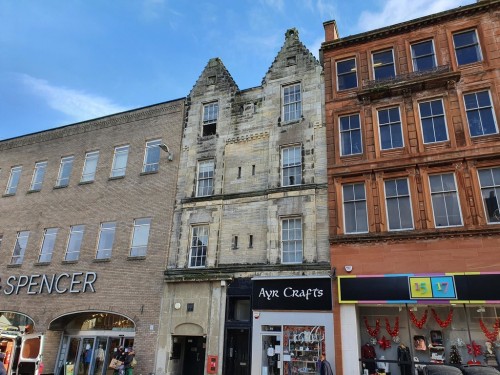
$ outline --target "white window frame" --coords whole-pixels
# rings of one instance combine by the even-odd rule
[[[376,72],[376,68],[382,67],[385,66],[392,65],[393,69],[393,73],[394,73],[392,78],[395,78],[397,73],[396,69],[394,52],[394,48],[390,48],[378,51],[373,51],[371,54],[372,69],[373,77],[374,80],[388,80],[392,77],[377,78]],[[381,64],[376,66],[376,65],[374,61],[374,55],[383,53],[389,51],[391,51],[392,57],[392,63],[390,64]]]
[[[190,228],[191,230],[189,248],[188,268],[205,268],[207,263],[208,250],[209,242],[209,225],[195,225]],[[201,245],[193,246],[194,242],[198,239],[201,239]]]
[[[479,36],[477,32],[477,29],[473,28],[474,29],[469,29],[455,32],[452,34],[453,44],[455,55],[455,60],[457,64],[457,66],[461,66],[476,63],[483,61],[483,56],[481,48]],[[464,34],[470,32],[474,32],[476,37],[477,43],[465,46],[461,46],[460,49],[465,48],[472,46],[476,46],[477,52],[478,52],[479,60],[473,62],[461,64],[459,63],[457,53],[457,48],[455,44],[455,35]]]
[[[129,257],[143,257],[147,255],[152,218],[148,217],[140,218],[134,219],[134,225],[132,233]]]
[[[87,152],[85,156],[84,165],[82,170],[82,174],[80,182],[87,182],[94,181],[99,159],[99,151],[90,151],[92,152]]]
[[[364,182],[354,182],[352,183],[347,183],[342,185],[342,198],[343,216],[344,230],[345,234],[351,234],[368,233],[369,231],[368,214],[367,203],[366,190],[366,186]],[[355,210],[356,211],[357,202],[358,203],[364,204],[364,209],[366,213],[364,217],[366,228],[366,230],[360,230],[348,231],[346,219],[346,208],[347,204],[352,204],[353,202]],[[355,196],[353,200],[346,201],[344,191],[346,187],[351,186],[354,188],[355,185],[362,185],[363,187],[364,197],[357,199]],[[356,213],[355,217],[356,221],[356,229],[358,226],[358,218]]]
[[[16,166],[11,168],[7,185],[5,192],[6,195],[15,195],[19,184],[22,172],[22,166]]]
[[[429,175],[428,184],[429,182],[429,189],[431,196],[431,202],[432,206],[434,223],[436,228],[456,227],[463,226],[463,219],[461,210],[460,199],[456,181],[456,177],[455,173],[451,172],[442,173]],[[449,219],[448,209],[446,209],[446,218],[448,225],[442,225],[438,226],[436,218],[436,209],[434,203],[434,197],[440,196],[445,198],[447,193],[454,193],[456,202],[458,208],[460,220],[460,224],[455,224],[449,225]],[[437,176],[441,176],[441,180],[443,175],[452,175],[454,183],[454,190],[448,190],[432,191],[431,178]]]
[[[213,195],[214,188],[215,163],[214,159],[199,160],[198,163],[196,177],[196,197],[209,196]],[[205,167],[210,167],[211,165],[211,169],[205,169]],[[208,185],[204,186],[206,182]]]
[[[383,108],[377,109],[377,114],[378,132],[380,145],[380,149],[383,151],[389,150],[400,149],[405,147],[405,143],[402,118],[401,114],[401,110],[399,106],[395,106],[397,107],[393,107]],[[394,146],[393,144],[394,140],[391,134],[391,148],[383,148],[382,135],[382,130],[380,119],[380,111],[389,111],[394,108],[398,108],[399,122],[399,126],[401,134],[401,139],[402,143],[401,146]],[[397,122],[393,122],[390,118],[388,123],[384,123],[382,126],[388,126],[390,127]]]
[[[412,67],[414,72],[422,72],[431,70],[436,68],[437,66],[436,52],[435,51],[434,39],[431,38],[413,43],[411,43],[410,48],[411,55],[412,61]],[[432,69],[425,70],[421,70],[416,67],[415,60],[423,57],[427,57],[428,56],[432,56],[433,64],[434,65]],[[430,42],[432,47],[432,54],[423,55],[419,56],[415,56],[413,47],[418,45],[420,44],[427,43]]]
[[[215,135],[217,131],[217,127],[219,110],[219,106],[218,102],[211,102],[203,105],[203,109],[202,132],[202,136],[208,136]],[[208,128],[210,130],[204,130]]]
[[[282,86],[283,114],[283,122],[286,123],[297,121],[301,119],[302,115],[302,91],[300,82],[294,83]],[[298,88],[298,95],[297,92],[297,86]]]
[[[281,163],[282,187],[302,185],[302,170],[303,166],[302,161],[302,145],[293,145],[291,146],[283,147],[281,150]],[[295,157],[297,151],[299,156],[298,161]],[[286,156],[291,154],[293,157]],[[291,178],[293,178],[293,183],[291,179]]]
[[[114,149],[113,161],[111,171],[110,177],[113,178],[124,177],[126,174],[127,165],[128,161],[129,150],[130,146],[128,145],[123,145],[119,146],[116,146]],[[120,161],[122,157],[124,161],[123,164],[125,165],[122,167],[117,167],[116,164],[119,159]]]
[[[98,237],[96,255],[96,259],[107,259],[111,258],[112,251],[115,237],[116,229],[116,222],[102,222],[100,225],[99,235]],[[110,247],[104,247],[104,239],[109,235],[110,237]]]
[[[384,180],[384,189],[386,208],[386,217],[387,227],[389,231],[398,231],[413,230],[414,226],[412,204],[411,191],[409,182],[408,178],[402,177]],[[388,196],[386,183],[390,181],[396,181],[396,191],[397,189],[397,181],[399,181],[403,179],[406,183],[406,187],[408,191],[408,194],[400,194],[399,191],[393,196]],[[409,207],[410,212],[409,213],[411,221],[411,227],[403,227],[402,224],[401,217],[403,216],[401,212],[401,206],[400,202],[403,200],[407,200]],[[390,217],[396,216],[396,213],[399,218],[399,222],[400,228],[390,228]],[[398,204],[397,208],[397,212],[389,212],[389,200],[395,200]]]
[[[299,264],[303,262],[303,223],[301,217],[285,217],[280,219],[281,229],[281,241],[280,245],[281,253],[281,264]],[[285,258],[293,258],[293,260],[286,261]],[[299,235],[295,232],[300,229]]]
[[[354,113],[356,114],[351,114],[347,115],[339,116],[338,121],[339,127],[339,143],[340,141],[339,147],[341,156],[345,156],[358,155],[363,153],[363,140],[361,128],[361,119],[359,113]],[[349,127],[351,123],[351,117],[357,116],[359,124],[359,128],[350,128],[346,130],[342,130],[341,123],[344,118],[349,118]],[[353,149],[352,134],[359,131],[360,139],[360,152],[352,152]],[[349,141],[351,152],[349,153],[344,153],[343,147],[344,141],[343,143],[344,137],[348,137],[350,142]]]
[[[469,134],[472,138],[494,135],[499,133],[497,120],[496,113],[494,109],[493,104],[491,93],[492,92],[488,89],[484,90],[480,90],[472,92],[463,93],[464,109],[465,107],[468,128]],[[474,111],[479,113],[479,118],[481,113],[480,111],[486,109],[484,108],[489,108],[493,119],[496,131],[493,133],[485,133],[476,135],[472,135],[470,122],[469,121],[468,113]],[[477,102],[477,93],[487,92],[489,97],[490,105],[489,107],[480,107],[479,104],[476,108],[468,109],[466,104],[465,97],[469,95],[475,95]],[[481,120],[481,127],[484,131],[484,126]]]
[[[70,229],[68,236],[64,258],[65,261],[78,261],[81,250],[81,246],[83,242],[85,230],[85,225],[72,225]],[[74,246],[74,249],[69,250]]]
[[[142,172],[145,173],[152,172],[156,172],[159,170],[160,154],[160,150],[159,146],[161,145],[162,139],[151,140],[146,142]],[[153,153],[157,153],[157,158],[152,161],[147,159],[156,155]]]
[[[19,231],[16,236],[16,240],[12,254],[10,265],[19,265],[23,263],[23,261],[26,249],[27,248],[30,234],[30,231]]]
[[[499,202],[500,194],[500,173],[500,167],[493,167],[491,168],[483,168],[478,170],[478,181],[479,181],[484,210],[486,219],[488,224],[495,225],[500,224],[500,200]],[[481,177],[481,172],[488,171],[491,176],[492,184],[483,184]],[[497,179],[495,179],[494,171],[497,171]],[[491,205],[492,203],[493,207],[488,207],[488,199]],[[492,215],[496,221],[490,220]],[[493,211],[491,216],[489,211]],[[491,195],[492,192],[495,195]]]
[[[427,100],[419,102],[419,114],[420,122],[422,133],[422,140],[424,144],[433,144],[438,143],[445,142],[449,141],[448,127],[447,123],[446,112],[444,102],[442,98],[437,98],[435,99]],[[425,119],[432,119],[433,130],[435,135],[436,127],[434,123],[435,119],[442,116],[443,117],[446,136],[446,139],[442,140],[426,141],[425,138],[425,133],[423,121]],[[436,115],[432,113],[430,116],[423,116],[421,110],[421,105],[425,103],[430,103],[432,112],[432,103],[437,101],[441,102],[441,106],[443,111],[442,115],[440,114]]]
[[[35,165],[34,169],[30,186],[30,191],[40,191],[42,188],[46,171],[46,170],[48,163],[47,161],[43,161],[39,162],[36,162]]]
[[[357,62],[356,57],[350,57],[352,58],[341,59],[343,60],[336,61],[337,84],[337,91],[342,91],[351,90],[357,88],[359,83],[358,84],[357,66]],[[339,77],[346,75],[350,75],[348,74],[354,74],[356,78],[356,84],[354,87],[344,88],[340,89],[339,82],[340,82]],[[350,69],[352,70],[349,72],[339,73],[339,71],[338,67],[339,63],[342,63],[353,60],[354,60],[354,70]]]
[[[56,187],[63,187],[68,186],[70,181],[73,165],[74,160],[74,156],[67,156],[61,158],[58,176],[56,182]]]
[[[52,259],[53,254],[57,238],[58,228],[45,228],[39,253],[38,262],[41,263],[50,263]]]

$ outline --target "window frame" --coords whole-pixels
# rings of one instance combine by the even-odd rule
[[[155,139],[146,142],[143,162],[142,173],[153,173],[159,171],[159,165],[161,156],[159,147],[162,143],[162,139]],[[157,158],[152,162],[148,162],[148,158],[153,152],[157,153]],[[156,156],[154,153],[153,156]],[[156,148],[156,150],[153,149]]]
[[[67,238],[66,248],[64,256],[64,261],[69,262],[77,262],[79,259],[82,244],[84,239],[85,229],[85,224],[78,224],[76,225],[72,225],[68,234],[68,240]],[[70,247],[75,246],[73,245],[78,245],[74,248],[78,250],[69,251]],[[76,253],[76,257],[72,256]]]
[[[189,245],[188,268],[205,268],[207,265],[208,251],[210,230],[208,224],[200,224],[191,226],[190,240]],[[193,246],[195,239],[201,238],[201,245]],[[203,233],[198,234],[198,231],[202,231]],[[197,263],[199,258],[199,264]]]
[[[403,125],[400,105],[396,106],[381,108],[377,109],[377,118],[378,132],[380,148],[381,151],[386,151],[398,149],[401,149],[405,147],[405,142],[404,138]],[[396,121],[391,121],[389,114],[390,114],[390,110],[395,109],[393,108],[397,108],[398,112],[399,120],[399,127],[401,138],[401,146],[396,146],[392,145],[393,141],[392,131],[391,132],[391,146],[393,147],[387,148],[383,148],[382,135],[383,137],[382,130],[382,126],[388,126],[392,130],[392,126],[396,124]],[[388,111],[389,122],[381,124],[380,117],[380,113],[383,111]]]
[[[5,195],[16,195],[22,173],[22,167],[23,166],[19,165],[17,166],[11,167],[7,184],[5,192]]]
[[[98,150],[96,151],[92,151],[86,152],[85,157],[84,164],[82,169],[82,173],[80,181],[81,183],[91,182],[95,180],[95,176],[97,169],[99,158],[99,152]],[[89,165],[89,161],[92,162],[95,160],[95,165],[90,164],[90,168]],[[87,169],[88,167],[90,170],[89,172]]]
[[[457,66],[461,66],[481,62],[483,61],[483,56],[481,48],[479,36],[476,28],[471,28],[469,29],[453,32],[452,35],[453,46],[455,54],[455,59]],[[476,52],[479,59],[471,62],[460,63],[459,58],[457,54],[457,49],[455,37],[457,35],[469,33],[469,32],[473,32],[476,38],[476,43],[471,44],[462,46],[461,45],[458,49],[462,49],[469,48],[475,45]]]
[[[206,159],[204,160],[199,160],[197,164],[196,177],[196,197],[212,196],[214,192],[215,163],[215,159]],[[211,165],[211,170],[203,171],[200,169],[205,165]],[[200,186],[200,182],[206,182],[209,184],[206,186]],[[201,176],[202,172],[204,174],[208,173],[207,176],[203,175],[203,177]],[[202,193],[208,189],[210,190],[205,193]]]
[[[48,163],[47,161],[38,161],[40,162],[36,162],[34,168],[32,177],[30,185],[30,191],[41,191],[43,184]],[[41,172],[41,178],[39,175]],[[36,180],[40,179],[40,181]]]
[[[282,105],[282,113],[283,123],[289,123],[299,121],[302,119],[302,86],[301,82],[295,82],[289,84],[283,85],[281,89]],[[296,98],[298,94],[299,99]],[[298,86],[298,92],[296,89]]]
[[[431,204],[433,215],[434,224],[435,228],[443,228],[458,227],[463,226],[463,218],[460,201],[460,197],[457,184],[455,172],[441,172],[443,173],[430,174],[428,177],[429,190],[430,194]],[[442,225],[438,226],[436,218],[436,209],[433,198],[439,194],[446,194],[450,192],[454,192],[455,194],[457,207],[459,212],[460,224],[456,224],[450,225],[449,222],[450,216],[446,208],[446,219],[449,225]],[[434,193],[432,189],[431,178],[437,176],[441,176],[441,182],[444,175],[452,175],[454,183],[454,190],[444,190],[435,192]],[[445,196],[443,195],[443,199]]]
[[[377,81],[387,80],[395,78],[397,74],[395,60],[394,49],[395,48],[391,47],[386,49],[371,52],[371,59],[372,67],[373,79]],[[392,62],[390,63],[385,63],[387,64],[380,63],[380,65],[376,65],[374,61],[374,55],[380,54],[384,53],[390,51],[391,53],[392,58]],[[378,68],[379,68],[383,67],[391,65],[392,65],[393,71],[393,76],[378,78],[376,73]]]
[[[138,218],[134,219],[133,230],[132,228],[129,257],[146,257],[149,244],[149,240],[151,229],[152,217],[144,217],[142,218]],[[136,237],[138,233],[144,229],[147,226],[147,232],[145,236],[145,242],[141,243],[136,243],[140,238]],[[140,252],[136,249],[141,249],[144,250]]]
[[[302,145],[289,145],[281,148],[281,181],[282,187],[297,186],[302,184],[303,171],[302,152]],[[298,149],[299,155],[299,162],[297,163],[294,155],[293,160],[288,159],[286,160],[290,160],[288,164],[285,165],[285,152],[289,153],[291,150],[295,156]],[[292,171],[299,171],[299,173],[287,174]],[[288,183],[285,183],[287,176],[288,178]],[[292,177],[294,183],[290,183]]]
[[[217,126],[219,114],[219,105],[218,101],[215,101],[203,104],[202,113],[202,137],[214,135],[217,133]]]
[[[16,235],[16,241],[14,245],[10,262],[10,265],[20,265],[23,263],[24,257],[26,250],[29,241],[30,231],[18,231]],[[21,242],[24,238],[25,240],[24,246],[19,243]],[[19,252],[20,253],[16,254],[16,249],[19,245]]]
[[[499,133],[498,123],[497,122],[496,113],[494,109],[491,92],[488,88],[484,90],[480,90],[471,92],[464,93],[462,94],[465,111],[467,122],[468,129],[470,137],[473,138],[481,137],[494,135]],[[481,118],[481,111],[485,109],[485,108],[489,108],[490,113],[495,127],[496,132],[486,133],[485,134],[484,129],[483,122]],[[471,124],[469,120],[469,113],[474,112],[478,112],[481,123],[481,129],[483,130],[483,134],[473,135],[471,129]],[[489,107],[480,107],[478,101],[477,94],[487,92],[489,101]],[[474,94],[476,103],[478,103],[477,107],[469,109],[467,108],[467,104],[466,97]]]
[[[281,264],[299,264],[303,263],[304,251],[304,245],[303,247],[304,238],[303,221],[301,216],[291,216],[289,217],[284,217],[280,218],[280,246]],[[295,238],[296,230],[300,228],[300,236]],[[296,260],[285,261],[285,256],[293,258]],[[285,230],[285,222],[289,223],[286,232]],[[294,248],[291,250],[287,250],[290,245]],[[289,227],[291,223],[293,223],[293,227]],[[285,232],[290,235],[285,236]],[[296,259],[300,257],[300,261]]]
[[[38,263],[51,263],[57,239],[57,236],[59,228],[46,228],[44,231],[39,252]],[[49,242],[46,241],[49,240]]]
[[[73,167],[74,159],[74,155],[69,155],[71,156],[66,156],[61,158],[59,168],[58,176],[56,182],[56,187],[64,187],[69,186],[70,181]],[[63,175],[66,173],[68,175]]]
[[[445,106],[443,98],[433,98],[435,99],[424,100],[418,102],[420,123],[422,134],[422,142],[425,144],[434,144],[438,143],[447,142],[450,140],[449,137]],[[436,136],[436,125],[434,121],[437,117],[442,117],[444,122],[444,127],[446,138],[443,140],[426,141],[426,132],[424,128],[424,120],[430,119],[432,122],[432,126],[434,137]],[[442,114],[433,115],[433,113],[429,116],[422,116],[422,110],[421,105],[425,103],[430,103],[431,109],[431,113],[432,111],[432,103],[439,101],[441,104]]]
[[[359,85],[357,71],[357,61],[356,57],[349,57],[351,58],[347,58],[337,61],[336,62],[337,84],[337,91],[342,91],[351,90],[357,88],[358,88]],[[340,88],[340,81],[341,81],[338,77],[351,75],[354,74],[355,78],[356,85],[351,87],[344,88]],[[339,64],[341,64],[352,60],[354,60],[354,72],[351,68],[351,70],[352,71],[339,73]]]
[[[128,162],[128,158],[130,149],[130,144],[115,146],[114,148],[113,159],[110,176],[110,178],[118,178],[126,176],[126,171]],[[119,168],[116,167],[117,160],[122,157],[124,157],[124,166]]]
[[[500,203],[499,199],[500,192],[500,179],[496,183],[494,176],[493,171],[498,170],[500,176],[500,167],[490,167],[488,168],[481,168],[477,170],[479,186],[480,190],[482,203],[485,215],[486,220],[488,225],[496,225],[500,224],[500,212],[499,208]],[[484,191],[497,192],[499,193],[495,195],[495,209],[494,207],[492,215],[489,214],[490,209],[486,201],[487,199],[492,198],[490,193],[490,197],[486,198],[484,193]],[[494,184],[483,186],[481,175],[481,171],[489,171],[492,178],[491,179]],[[490,216],[495,216],[494,217],[498,220],[496,221],[492,221]]]
[[[368,210],[367,198],[366,191],[366,183],[363,181],[359,182],[351,182],[342,184],[341,195],[342,193],[342,208],[343,216],[344,234],[354,234],[369,233]],[[364,209],[366,214],[364,217],[366,228],[366,230],[360,230],[348,231],[346,217],[346,205],[352,202],[354,206],[356,212],[356,204],[358,202],[364,202]],[[353,191],[355,196],[355,191],[354,189],[356,185],[362,185],[363,189],[364,197],[358,200],[354,195],[354,199],[346,202],[345,192],[345,188],[349,186],[353,186]],[[358,227],[358,217],[357,212],[354,217],[356,221],[356,227]]]
[[[432,70],[438,67],[435,49],[434,41],[433,37],[429,39],[423,40],[416,42],[410,44],[410,51],[412,63],[412,66],[413,72],[424,72]],[[415,55],[413,47],[419,45],[426,43],[430,43],[432,48],[432,52],[433,53],[424,55],[416,56]],[[432,68],[424,69],[418,69],[418,64],[416,64],[416,60],[427,57],[430,57],[428,56],[432,56],[432,60],[433,64]]]
[[[361,127],[361,117],[359,112],[354,114],[344,115],[338,117],[339,131],[339,139],[340,143],[339,147],[340,151],[340,156],[346,156],[359,155],[363,153],[363,141]],[[356,152],[344,153],[344,137],[348,132],[349,138],[349,143],[351,151],[353,148],[352,135],[355,131],[359,132],[359,139],[360,151]],[[359,128],[351,128],[351,119],[353,116],[357,116],[359,125]],[[349,118],[349,129],[345,130],[342,130],[342,119]]]
[[[384,179],[383,183],[385,202],[386,217],[387,227],[388,231],[401,231],[414,230],[415,228],[414,223],[411,190],[411,188],[408,177],[396,177],[392,178]],[[397,195],[389,197],[387,191],[387,182],[394,181],[396,182],[396,190],[397,188],[397,181],[401,181],[403,180],[406,182],[407,194],[399,194],[399,191],[396,192]],[[396,213],[389,212],[389,198],[398,201],[397,214],[398,214],[400,227],[392,229],[390,226],[391,224],[390,218]],[[401,217],[402,217],[401,210],[400,199],[406,199],[409,206],[409,213],[411,221],[411,227],[403,227]]]
[[[110,259],[112,254],[113,247],[116,233],[116,221],[111,221],[109,222],[101,222],[97,241],[96,256],[95,254],[96,259]],[[104,236],[102,235],[111,233],[110,248],[101,248],[102,240]],[[106,225],[112,225],[112,226],[105,228]]]

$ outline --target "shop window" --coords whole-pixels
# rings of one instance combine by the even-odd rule
[[[363,183],[357,183],[355,184],[347,184],[342,186],[343,198],[344,224],[345,232],[346,234],[359,233],[364,233],[368,232],[367,208],[365,187]]]
[[[202,136],[206,136],[215,135],[216,133],[218,117],[218,103],[214,102],[214,103],[205,104],[203,107],[203,117]]]
[[[282,165],[282,186],[289,186],[300,185],[302,182],[302,146],[294,146],[292,147],[287,147],[282,149],[282,159],[281,157]]]
[[[5,193],[7,195],[13,195],[16,193],[19,182],[21,175],[22,170],[22,166],[17,166],[11,168],[9,177],[6,190]]]
[[[413,71],[425,71],[434,69],[436,66],[436,59],[434,49],[434,45],[432,40],[428,40],[422,42],[416,43],[411,45],[411,50],[413,66]]]
[[[192,268],[205,267],[206,265],[207,252],[209,233],[209,226],[192,226],[191,243],[189,257],[189,267]]]
[[[283,113],[284,123],[301,119],[302,114],[301,83],[292,84],[293,85],[284,86],[282,91],[283,99]]]
[[[125,176],[127,164],[129,149],[128,145],[121,146],[115,147],[114,152],[111,173],[110,177],[113,178]]]
[[[45,229],[41,247],[38,262],[51,262],[56,241],[58,230],[58,228],[49,228]]]
[[[19,231],[21,232],[17,232],[17,236],[10,264],[14,265],[23,263],[25,252],[27,246],[30,233],[29,231]]]
[[[379,135],[380,139],[380,146],[382,150],[387,150],[392,149],[399,148],[403,147],[403,142],[402,127],[400,115],[399,107],[395,107],[393,108],[378,110]]]
[[[75,225],[70,228],[70,232],[65,255],[65,261],[77,261],[79,258],[80,251],[85,229],[85,225]]]
[[[500,223],[499,199],[500,189],[500,167],[495,168],[483,169],[478,171],[482,197],[487,220],[488,223]]]
[[[498,133],[498,130],[489,91],[482,91],[471,93],[464,95],[464,99],[469,129],[471,137],[475,137],[480,136],[494,134]]]
[[[424,143],[432,143],[446,141],[448,140],[447,128],[445,119],[443,103],[441,99],[419,103],[420,118],[422,129]]]
[[[359,114],[354,114],[352,115],[339,117],[340,140],[341,142],[341,156],[353,155],[362,153],[361,128],[360,122],[360,118]]]
[[[214,160],[206,160],[198,162],[197,180],[196,197],[205,196],[209,196],[213,194],[214,174]]]
[[[387,215],[389,230],[404,230],[413,229],[413,219],[410,195],[408,181],[405,177],[401,179],[387,180],[384,182],[386,199]]]
[[[339,91],[344,90],[355,88],[358,86],[357,77],[356,58],[351,58],[353,59],[349,59],[337,62],[337,82]]]
[[[228,315],[228,320],[233,321],[249,321],[251,316],[251,312],[250,299],[246,298],[229,298]]]
[[[59,171],[57,180],[56,181],[56,187],[64,187],[69,185],[70,178],[73,164],[74,158],[73,156],[67,156],[69,157],[65,157],[61,158]]]
[[[285,325],[283,328],[283,349],[285,353],[290,353],[292,360],[284,363],[284,374],[318,374],[321,355],[326,353],[326,349],[324,346],[325,330],[325,326],[303,326]]]
[[[453,34],[453,39],[456,57],[458,65],[462,65],[477,62],[482,60],[481,52],[477,35],[476,30],[469,30]]]
[[[89,182],[94,180],[99,158],[99,151],[94,151],[92,152],[87,152],[85,156],[84,166],[83,169],[82,173],[81,182]]]
[[[145,152],[143,165],[142,172],[157,172],[159,169],[160,153],[160,149],[161,139],[157,140],[154,140],[146,142]]]
[[[99,235],[98,246],[96,255],[96,259],[109,259],[111,256],[115,235],[116,226],[116,222],[106,222],[102,223],[101,222]]]
[[[40,191],[42,187],[46,170],[47,166],[47,161],[42,161],[44,162],[36,162],[35,166],[30,187],[30,191]]]
[[[151,222],[151,218],[142,218],[140,219],[135,219],[134,222],[130,252],[130,257],[146,256],[147,252]]]
[[[430,175],[429,179],[431,191],[432,205],[434,216],[435,226],[439,227],[462,226],[462,220],[456,183],[454,173],[447,173],[449,174]]]
[[[373,53],[372,52],[373,74],[375,80],[381,80],[394,78],[396,74],[395,73],[394,59],[393,50],[391,49],[389,50]]]
[[[289,218],[281,220],[281,241],[282,259],[282,263],[302,263],[303,257],[302,221],[302,218]]]

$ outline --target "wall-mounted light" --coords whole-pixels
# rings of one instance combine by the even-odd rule
[[[479,306],[479,307],[476,311],[480,313],[484,313],[486,311],[484,307],[483,306]]]
[[[173,153],[171,152],[170,151],[167,145],[165,144],[160,144],[159,146],[163,151],[167,152],[168,156],[168,160],[171,161],[173,160]]]

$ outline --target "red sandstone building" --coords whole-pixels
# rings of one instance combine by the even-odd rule
[[[500,353],[498,332],[500,311],[500,214],[499,210],[500,174],[499,92],[500,74],[499,30],[500,1],[483,1],[470,5],[361,34],[339,38],[334,20],[324,24],[326,38],[321,50],[325,73],[325,93],[327,130],[331,259],[336,271],[334,315],[337,374],[373,373],[373,367],[385,367],[393,375],[412,374],[427,363],[455,363],[459,354],[462,363],[474,361],[496,365],[496,358]],[[487,348],[487,341],[492,343],[491,355]]]

